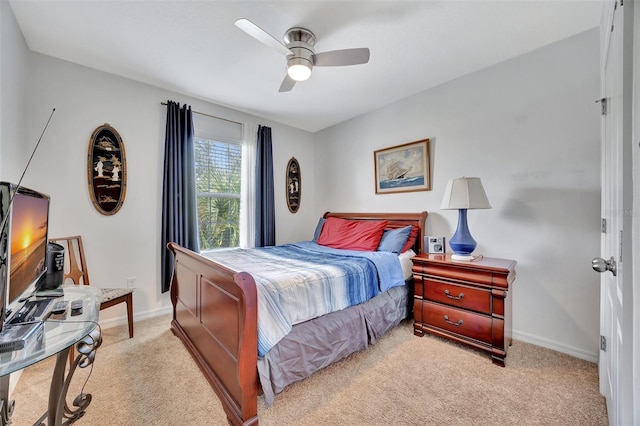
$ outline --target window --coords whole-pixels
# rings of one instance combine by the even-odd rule
[[[242,145],[238,143],[230,143],[196,137],[194,141],[196,187],[199,233],[200,251],[221,248],[238,247],[240,243],[240,220]]]

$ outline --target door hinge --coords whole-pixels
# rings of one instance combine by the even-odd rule
[[[603,98],[600,99],[595,101],[596,103],[600,102],[601,108],[601,115],[606,115],[607,111],[607,99],[603,97]]]
[[[606,352],[606,337],[601,335],[600,338],[600,350]]]
[[[602,218],[601,221],[601,233],[606,234],[607,228],[607,222],[606,218]]]

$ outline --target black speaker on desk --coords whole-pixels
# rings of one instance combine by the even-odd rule
[[[49,242],[47,246],[46,264],[47,270],[44,282],[38,290],[54,290],[58,288],[62,285],[64,276],[64,247],[55,243]]]

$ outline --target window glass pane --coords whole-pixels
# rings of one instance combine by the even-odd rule
[[[196,138],[195,147],[196,189],[198,193],[210,192],[217,193],[227,193],[240,194],[242,145],[214,141]]]
[[[198,210],[200,245],[200,250],[207,250],[219,248],[235,247],[239,246],[239,222],[240,198],[220,198],[198,197]]]
[[[200,245],[200,250],[206,250],[239,246],[239,233],[241,174],[242,146],[238,144],[195,138],[195,156],[196,184]]]

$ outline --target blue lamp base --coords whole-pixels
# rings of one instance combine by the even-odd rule
[[[452,260],[466,261],[470,261],[474,258],[471,254],[476,248],[477,244],[469,232],[467,220],[467,209],[459,209],[458,222],[456,231],[449,241],[450,246],[454,252],[452,256]]]

